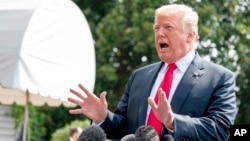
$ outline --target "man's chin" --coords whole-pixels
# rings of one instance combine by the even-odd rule
[[[159,57],[161,61],[169,64],[169,63],[173,63],[174,61],[171,57],[167,56],[166,55],[166,54],[160,56]]]

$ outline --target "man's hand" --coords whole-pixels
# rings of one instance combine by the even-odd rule
[[[151,107],[155,115],[158,119],[158,120],[162,122],[166,128],[173,130],[174,130],[174,117],[173,113],[171,109],[171,107],[166,97],[166,95],[164,91],[163,91],[161,87],[158,91],[158,105],[155,103],[154,98],[150,97],[148,99],[149,104]]]
[[[86,116],[92,120],[97,124],[105,120],[106,117],[108,113],[108,105],[106,100],[106,96],[107,92],[105,92],[105,91],[100,94],[100,98],[98,98],[95,94],[88,91],[85,87],[80,84],[79,83],[79,87],[84,93],[82,94],[72,89],[70,89],[70,92],[75,95],[79,98],[81,99],[81,101],[73,98],[70,98],[69,96],[68,101],[69,101],[81,107],[81,108],[70,110],[69,111],[70,114],[82,114]]]

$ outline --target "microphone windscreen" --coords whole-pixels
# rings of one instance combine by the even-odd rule
[[[136,139],[139,141],[159,141],[159,137],[155,130],[152,126],[143,125],[143,126],[138,127],[135,133]]]
[[[170,135],[165,135],[163,136],[161,141],[174,141],[173,137]]]
[[[136,141],[135,135],[133,134],[129,134],[127,135],[120,139],[122,140],[119,141]]]
[[[92,125],[83,130],[81,134],[78,139],[78,141],[105,141],[106,139],[106,135],[104,131],[101,127],[94,125]]]

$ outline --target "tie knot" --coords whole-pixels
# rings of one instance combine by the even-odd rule
[[[171,71],[175,70],[177,67],[175,63],[172,63],[168,65],[168,70]]]

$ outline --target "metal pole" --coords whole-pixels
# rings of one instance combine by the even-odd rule
[[[23,133],[22,137],[22,141],[26,141],[27,131],[28,124],[29,114],[29,104],[28,106],[29,102],[29,92],[27,89],[26,94],[26,100],[25,111],[24,115],[25,113],[24,118]]]

